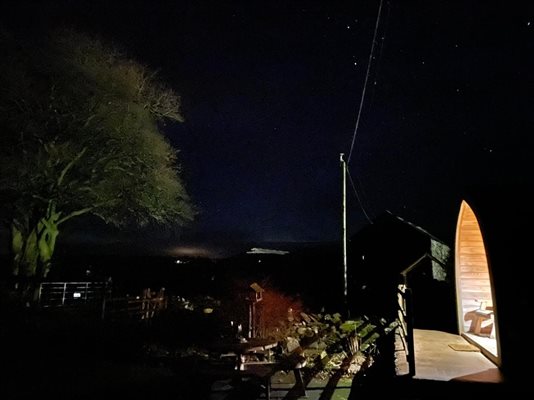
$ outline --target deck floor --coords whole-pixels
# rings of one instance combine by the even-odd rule
[[[497,342],[495,338],[486,337],[473,334],[473,333],[466,332],[465,334],[469,339],[483,347],[490,353],[495,357],[497,357],[498,353],[497,348]]]
[[[503,377],[497,366],[480,352],[454,350],[449,344],[468,344],[468,341],[461,336],[439,331],[414,329],[416,374],[413,378],[419,380],[452,381],[496,383],[503,383]],[[400,374],[406,372],[406,366],[401,363],[396,367]]]

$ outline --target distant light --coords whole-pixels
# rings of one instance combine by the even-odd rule
[[[74,292],[73,295],[74,298],[79,298],[81,297],[81,293],[77,292]]]
[[[361,257],[363,261],[364,259],[365,261],[365,256],[363,253]]]
[[[276,250],[273,249],[257,248],[254,247],[247,251],[247,254],[266,254],[281,255],[285,255],[289,253],[288,251]]]
[[[206,314],[211,314],[213,312],[213,308],[207,307],[203,309],[203,313]]]
[[[185,262],[179,259],[177,259],[176,261],[175,259],[175,264],[184,264]]]

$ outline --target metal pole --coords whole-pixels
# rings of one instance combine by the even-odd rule
[[[347,269],[347,237],[346,214],[346,162],[344,159],[344,153],[340,153],[340,163],[342,171],[342,238],[343,260],[343,268],[344,288],[343,292],[345,307],[348,315],[348,286]]]

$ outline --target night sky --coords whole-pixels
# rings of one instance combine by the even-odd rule
[[[183,171],[190,193],[201,212],[195,225],[183,236],[198,242],[222,240],[253,241],[332,241],[340,238],[341,173],[338,154],[349,153],[380,1],[136,1],[102,1],[18,2],[2,6],[4,23],[24,28],[67,26],[99,35],[118,44],[134,58],[151,67],[183,97],[184,124],[164,128],[171,142],[179,148]],[[366,211],[372,219],[387,209],[451,243],[462,191],[474,185],[524,185],[532,183],[530,162],[533,140],[534,7],[531,2],[453,1],[384,1],[362,115],[349,167]],[[349,235],[358,232],[367,222],[348,183]]]

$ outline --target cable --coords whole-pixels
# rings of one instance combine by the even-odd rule
[[[346,169],[346,171],[347,173],[352,186],[357,200],[363,213],[370,224],[373,224],[373,222],[365,210],[365,209],[359,195],[351,175],[349,170],[347,166]]]
[[[383,0],[380,0],[380,3],[377,16],[371,48],[368,61],[367,69],[362,92],[358,113],[349,154],[347,161],[348,165],[350,162],[354,147],[356,137],[361,117],[365,96],[368,81],[370,73],[370,69],[374,52],[376,40],[379,24],[383,2]]]
[[[372,108],[375,94],[376,94],[377,88],[376,82],[377,78],[380,74],[380,69],[382,65],[381,61],[383,55],[384,45],[386,38],[390,16],[391,10],[390,1],[388,0],[383,11],[381,16],[381,20],[380,24],[382,25],[377,33],[380,38],[377,44],[379,47],[374,51],[379,53],[373,56],[374,64],[373,76],[374,76],[374,84],[369,88],[373,89],[369,92],[371,93],[366,93],[366,97],[368,106],[367,111],[369,112],[370,108]],[[373,79],[370,75],[369,79]]]

